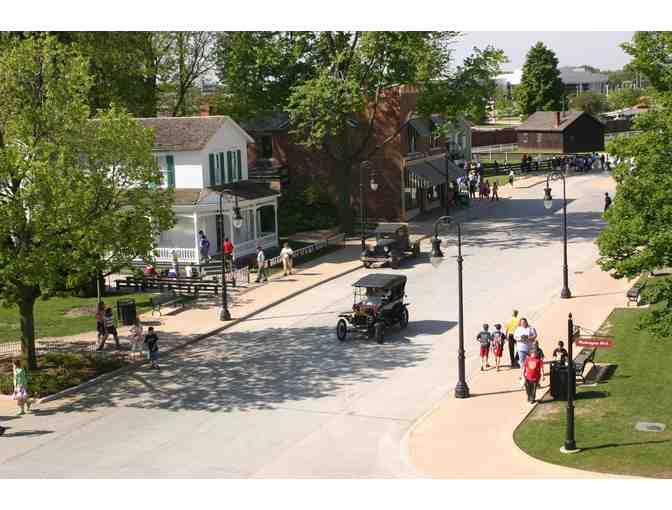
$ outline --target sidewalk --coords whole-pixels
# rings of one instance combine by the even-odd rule
[[[513,441],[513,432],[531,410],[524,393],[518,384],[519,370],[506,369],[502,372],[490,371],[478,374],[468,381],[472,398],[462,400],[453,398],[452,392],[436,407],[415,424],[407,436],[408,455],[413,465],[422,475],[439,478],[602,478],[615,476],[571,469],[536,460],[521,451]],[[594,331],[600,327],[613,308],[626,306],[625,294],[629,286],[628,280],[615,280],[595,266],[577,278],[573,290],[574,298],[565,300],[558,298],[529,322],[539,331],[543,352],[552,353],[556,339],[566,339],[568,313],[572,313],[576,324]],[[540,396],[549,389],[547,375]]]

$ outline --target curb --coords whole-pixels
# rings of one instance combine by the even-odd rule
[[[215,335],[245,320],[285,301],[323,284],[358,270],[364,266],[362,265],[342,271],[322,280],[277,299],[268,304],[263,306],[227,323],[219,328],[200,334],[194,337],[163,351],[167,355],[172,354],[176,351]],[[41,404],[56,400],[109,379],[134,371],[138,368],[148,363],[148,359],[143,359],[138,361],[132,362],[127,366],[121,368],[101,375],[95,378],[73,387],[64,389],[52,395],[49,395],[35,401],[35,404]]]

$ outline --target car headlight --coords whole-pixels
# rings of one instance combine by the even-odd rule
[[[387,245],[386,247],[385,245],[384,250],[387,253],[389,253],[390,249]]]

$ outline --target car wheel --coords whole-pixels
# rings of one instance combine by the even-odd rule
[[[408,310],[406,306],[403,306],[401,310],[400,315],[400,319],[399,321],[401,329],[405,329],[408,325],[409,321],[409,314]]]
[[[374,333],[375,339],[378,344],[383,344],[384,342],[384,324],[380,323],[378,323],[374,325]]]
[[[336,334],[337,334],[337,338],[341,341],[345,341],[347,334],[347,324],[345,320],[344,319],[340,319],[337,323]]]

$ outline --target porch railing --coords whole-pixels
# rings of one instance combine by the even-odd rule
[[[154,250],[157,262],[173,262],[172,252],[175,251],[178,256],[179,262],[184,263],[189,262],[198,263],[198,254],[196,248],[181,248],[159,247]]]

